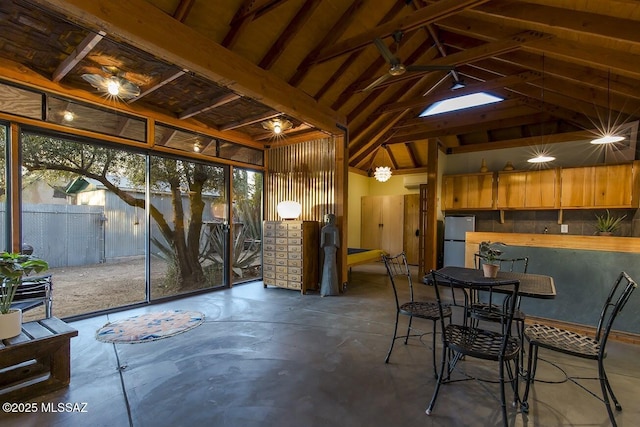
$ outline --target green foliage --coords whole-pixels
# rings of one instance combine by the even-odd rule
[[[247,247],[247,234],[243,226],[234,238],[232,242],[233,246],[232,250],[231,267],[233,272],[239,277],[243,277],[244,269],[251,267],[260,254],[261,246],[252,244]],[[225,252],[225,232],[223,227],[215,227],[212,233],[205,233],[207,236],[207,245],[208,249],[205,253],[206,258],[217,263],[222,263],[223,255]]]
[[[486,263],[491,264],[496,263],[498,257],[502,255],[503,251],[500,249],[498,249],[498,246],[505,246],[505,244],[501,242],[492,243],[489,241],[484,241],[479,244],[479,254],[485,259]]]
[[[606,214],[600,215],[595,214],[597,221],[595,228],[599,232],[612,232],[616,231],[619,227],[621,222],[626,218],[626,215],[615,217],[611,215],[607,208]]]
[[[13,301],[17,289],[21,283],[23,276],[44,271],[48,269],[48,262],[31,256],[18,253],[1,252],[0,255],[0,278],[1,282],[0,291],[0,313],[7,314]]]

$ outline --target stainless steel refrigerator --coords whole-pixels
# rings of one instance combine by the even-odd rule
[[[459,266],[463,267],[465,264],[465,240],[467,231],[475,231],[475,216],[445,216],[444,227],[444,247],[443,266]]]

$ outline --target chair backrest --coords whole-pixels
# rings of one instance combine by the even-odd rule
[[[526,273],[527,271],[529,259],[526,255],[525,257],[512,258],[497,257],[494,262],[500,264],[500,270],[504,271]],[[481,269],[482,265],[486,263],[486,257],[478,253],[474,253],[474,261],[476,269]]]
[[[611,288],[600,315],[597,326],[595,339],[600,342],[600,353],[604,354],[604,349],[615,319],[622,310],[629,299],[632,293],[636,289],[637,284],[626,272],[622,271],[617,278]]]
[[[405,253],[403,252],[394,256],[382,254],[384,255],[381,255],[393,288],[397,308],[399,309],[400,305],[398,294],[398,287],[401,281],[406,280],[408,285],[410,301],[414,302],[414,295],[411,274]]]
[[[464,326],[468,324],[470,318],[482,318],[486,319],[490,317],[492,322],[499,322],[505,338],[502,345],[506,346],[507,340],[511,333],[511,326],[517,307],[516,303],[519,286],[519,280],[481,280],[474,282],[461,281],[432,269],[431,274],[431,282],[434,286],[436,297],[439,306],[443,329],[445,327],[442,314],[445,307],[462,310],[462,317],[453,317],[460,320]],[[482,308],[478,308],[473,304],[474,300],[470,295],[475,295],[481,292],[487,297],[487,304]],[[499,303],[503,310],[486,311],[485,308],[489,308]],[[473,312],[476,310],[484,310],[481,312]]]

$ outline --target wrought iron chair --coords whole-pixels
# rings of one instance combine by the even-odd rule
[[[538,357],[538,351],[540,347],[584,359],[597,361],[598,376],[589,378],[581,377],[571,377],[567,375],[567,379],[580,387],[604,403],[606,407],[612,426],[617,426],[610,402],[612,400],[617,411],[621,412],[622,408],[613,392],[606,373],[603,361],[606,356],[606,346],[613,323],[627,302],[637,285],[626,272],[621,272],[612,286],[599,317],[594,338],[589,336],[542,324],[535,324],[526,328],[524,332],[526,338],[529,342],[528,371],[528,379],[522,401],[522,412],[529,412],[528,398],[530,387],[535,379]],[[589,390],[577,380],[599,380],[601,386],[602,398]]]
[[[527,273],[529,258],[526,256],[523,257],[511,258],[498,257],[493,261],[498,263],[501,271]],[[517,327],[518,337],[523,344],[524,339],[524,329],[526,316],[524,312],[520,310],[521,301],[521,297],[517,295],[516,304],[516,309],[513,319]],[[482,266],[486,261],[485,257],[478,253],[474,253],[474,264],[477,269],[482,269]],[[474,295],[475,300],[473,304],[486,311],[485,303],[479,298],[479,295]],[[524,355],[521,351],[520,364],[522,369],[524,362]],[[490,317],[481,320],[491,320],[491,316]],[[500,307],[494,307],[494,309],[500,309]]]
[[[429,416],[434,408],[441,385],[449,382],[473,380],[496,382],[500,383],[500,396],[503,424],[508,427],[506,403],[505,383],[510,383],[514,393],[514,405],[519,402],[518,383],[520,341],[511,335],[511,327],[516,306],[519,280],[499,280],[491,279],[475,282],[464,282],[435,271],[431,273],[431,281],[434,286],[439,307],[443,315],[446,308],[461,311],[461,316],[453,315],[453,319],[460,319],[457,323],[453,320],[449,325],[441,324],[443,329],[442,338],[444,350],[442,356],[436,387],[426,412]],[[451,375],[462,358],[466,361],[472,358],[498,362],[498,379],[493,381],[473,377],[465,374],[462,379],[452,379]],[[499,305],[501,310],[475,312],[481,308],[473,306],[471,296],[478,292],[483,292],[488,298],[488,307]],[[482,315],[484,319],[491,319],[491,324],[487,325],[473,320],[475,315]],[[492,328],[485,328],[480,326],[495,326]]]
[[[415,301],[413,286],[410,269],[404,252],[394,256],[382,255],[383,260],[393,289],[396,306],[396,314],[394,332],[390,347],[385,359],[385,363],[388,363],[396,340],[404,338],[405,346],[409,337],[421,337],[424,333],[413,333],[412,322],[414,317],[433,321],[432,336],[432,348],[434,373],[437,377],[436,358],[436,322],[440,319],[451,318],[451,310],[445,306],[441,311],[435,301]],[[409,294],[409,301],[401,303],[398,294],[398,288],[402,280],[407,282]],[[400,315],[409,317],[406,335],[398,336],[398,328]]]
[[[11,308],[20,308],[23,312],[37,307],[43,305],[45,312],[45,317],[49,319],[52,315],[52,292],[53,286],[51,274],[40,276],[25,276],[16,290],[15,296]]]

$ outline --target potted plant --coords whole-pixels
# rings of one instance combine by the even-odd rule
[[[28,275],[33,272],[38,273],[48,269],[48,263],[45,261],[26,254],[2,252],[0,254],[0,339],[8,338],[19,335],[21,330],[22,316],[21,310],[17,309],[11,309],[11,305],[15,296],[16,291],[22,282],[23,276]]]
[[[619,228],[620,224],[626,217],[626,215],[616,217],[611,215],[608,209],[606,211],[606,215],[595,215],[597,220],[596,226],[596,234],[601,235],[610,235]]]
[[[497,247],[506,245],[500,242],[492,243],[489,241],[484,241],[479,244],[479,254],[482,259],[481,262],[485,277],[496,278],[500,265],[498,257],[504,252]]]

